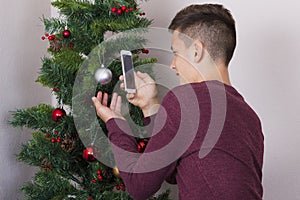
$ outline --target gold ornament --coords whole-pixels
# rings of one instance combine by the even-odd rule
[[[116,177],[119,178],[121,177],[119,171],[119,170],[116,165],[113,169],[113,172]]]

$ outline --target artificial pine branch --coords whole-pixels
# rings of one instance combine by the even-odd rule
[[[42,21],[45,27],[45,33],[47,33],[54,34],[54,33],[59,31],[60,32],[62,31],[66,24],[65,20],[56,18],[44,18],[43,16]]]
[[[54,54],[53,60],[56,65],[60,65],[63,70],[66,70],[65,74],[72,74],[76,73],[81,66],[83,59],[77,52],[70,50],[66,49],[68,50],[62,50],[57,53]]]
[[[52,119],[52,112],[54,108],[52,106],[44,104],[43,104],[38,105],[38,106],[26,109],[19,109],[16,111],[12,113],[13,118],[10,122],[11,125],[15,127],[25,127],[35,129],[39,129],[45,131],[52,130],[56,125],[56,124]]]
[[[85,0],[81,1],[73,0],[57,0],[51,3],[52,5],[53,6],[59,9],[61,14],[67,15],[67,16],[77,12],[80,13],[84,13],[84,12],[92,10],[93,8],[92,3],[91,5],[90,1]]]

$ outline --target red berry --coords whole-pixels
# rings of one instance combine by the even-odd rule
[[[44,136],[47,138],[51,137],[50,136],[50,134],[48,133]]]
[[[44,35],[47,37],[50,35],[47,33]]]
[[[94,183],[98,182],[94,179],[91,181]]]
[[[122,187],[121,190],[124,191],[126,190],[125,187]]]
[[[89,197],[88,200],[93,200],[92,197]]]
[[[133,8],[129,8],[129,11],[132,12],[133,10]]]
[[[100,175],[98,175],[97,179],[98,177],[98,181],[99,179],[100,181],[104,178]]]
[[[45,36],[42,36],[41,39],[44,40],[46,39]]]
[[[53,133],[56,135],[59,133],[56,131]]]
[[[127,9],[125,5],[124,4],[121,8],[123,12],[124,11]]]
[[[97,174],[100,175],[101,174],[101,170],[97,170]]]
[[[123,186],[121,187],[125,186],[124,183],[120,183],[120,186]]]
[[[116,187],[116,190],[120,190],[121,189],[119,185],[114,186]]]
[[[60,90],[57,86],[56,88],[53,88],[54,93],[55,92],[58,92]]]
[[[58,137],[56,140],[57,143],[60,143],[61,141],[61,137]]]
[[[114,6],[112,9],[111,7],[111,12],[116,12],[117,10]]]
[[[55,35],[51,35],[48,37],[48,41],[49,39],[50,41],[55,39]]]
[[[124,11],[127,13],[130,11],[127,9]]]
[[[56,139],[55,138],[51,138],[50,142],[53,143],[57,142],[56,141]]]

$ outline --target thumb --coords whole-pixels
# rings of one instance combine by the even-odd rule
[[[153,82],[152,78],[146,73],[143,73],[139,71],[137,71],[136,75],[146,83],[149,82]]]

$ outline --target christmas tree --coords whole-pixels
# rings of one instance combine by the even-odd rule
[[[92,105],[91,97],[95,95],[99,90],[106,92],[110,95],[115,91],[118,84],[118,79],[122,72],[120,59],[115,59],[117,53],[122,49],[132,49],[134,66],[155,63],[155,58],[141,58],[140,54],[146,54],[149,50],[142,48],[145,40],[132,33],[125,34],[106,41],[107,34],[113,35],[122,32],[139,28],[135,33],[141,31],[150,26],[152,21],[144,17],[144,13],[139,9],[138,4],[135,0],[55,0],[51,5],[58,8],[60,16],[56,18],[42,19],[46,29],[41,39],[49,44],[49,56],[42,58],[42,66],[39,76],[36,81],[51,89],[57,100],[57,106],[41,104],[31,108],[17,110],[13,112],[13,118],[11,124],[16,127],[27,127],[33,129],[32,140],[22,145],[21,151],[17,156],[19,160],[33,166],[40,167],[32,181],[25,184],[21,189],[24,193],[26,199],[50,200],[71,199],[131,199],[112,159],[106,159],[107,163],[103,163],[103,158],[112,158],[111,150],[107,142],[105,124],[97,117],[90,122],[88,116],[95,116],[95,111]],[[142,110],[129,104],[126,117],[131,119],[137,139],[143,132]],[[137,140],[137,149],[141,154],[147,143],[147,139]],[[168,191],[150,199],[169,199]],[[95,86],[95,72],[98,83]],[[125,96],[123,90],[118,92]]]

